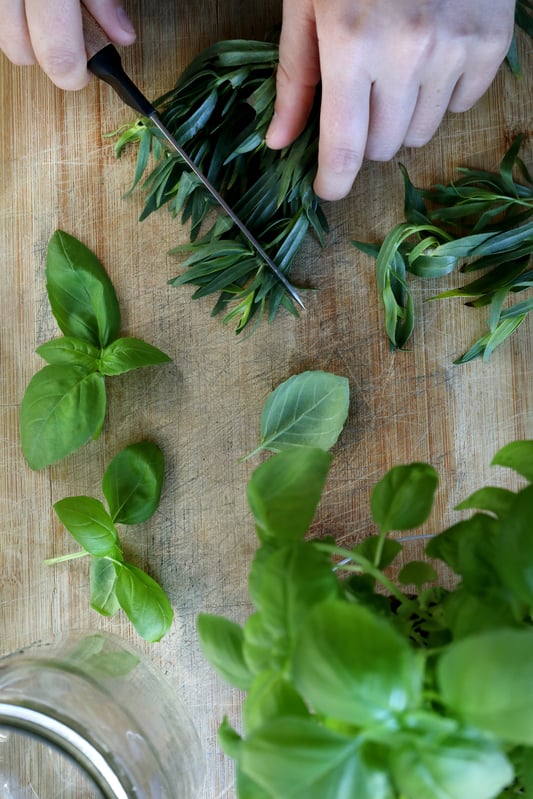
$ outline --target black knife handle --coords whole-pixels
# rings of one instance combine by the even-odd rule
[[[88,59],[87,68],[97,77],[111,86],[125,103],[143,116],[150,116],[155,110],[153,106],[124,71],[120,56],[113,44],[109,43]]]

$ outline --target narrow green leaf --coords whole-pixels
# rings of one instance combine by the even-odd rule
[[[164,463],[162,450],[155,444],[150,442],[141,442],[127,447],[115,456],[109,464],[103,476],[102,489],[108,504],[111,516],[115,522],[129,525],[143,523],[153,515],[159,504],[164,476]]]
[[[90,572],[90,603],[92,608],[103,616],[111,617],[119,610],[120,606],[116,597],[115,589],[116,579],[116,568],[114,562],[105,557],[96,557],[91,559]]]
[[[116,564],[117,574],[115,589],[117,600],[141,637],[150,642],[159,641],[170,629],[174,614],[168,598],[160,585],[141,569],[128,563]]]
[[[86,369],[78,366],[60,365],[50,365],[37,372],[28,385],[21,404],[20,423],[22,446],[25,458],[32,469],[42,469],[73,452],[99,434],[105,417],[106,399],[104,380],[98,373],[87,373]]]
[[[383,534],[393,530],[405,530],[414,528],[424,523],[428,518],[432,508],[435,494],[438,484],[438,475],[435,469],[428,464],[420,463],[396,466],[389,470],[373,489],[371,497],[371,515]]]
[[[70,337],[62,337],[48,341],[36,348],[36,352],[51,365],[72,365],[84,368],[86,372],[95,371],[98,367],[99,349],[85,341]]]
[[[87,552],[96,557],[121,557],[118,536],[112,520],[101,502],[94,498],[82,496],[64,498],[54,504],[54,509],[62,523],[74,538]]]
[[[101,352],[100,370],[103,375],[117,375],[137,368],[171,362],[171,358],[160,350],[142,340],[131,337],[122,337],[114,341]]]
[[[84,340],[97,347],[105,347],[119,335],[120,327],[120,311],[114,287],[96,256],[83,244],[72,236],[58,229],[51,238],[47,249],[46,266],[47,290],[53,314],[61,330],[65,335]]]
[[[202,613],[198,615],[197,624],[200,645],[204,655],[214,669],[230,684],[242,690],[248,690],[251,686],[253,677],[243,657],[243,648],[244,636],[243,629],[236,623],[222,617],[209,614]]]

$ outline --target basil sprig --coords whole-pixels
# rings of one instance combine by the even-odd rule
[[[62,523],[81,547],[82,551],[46,560],[49,565],[87,556],[91,556],[90,579],[90,602],[93,609],[105,616],[113,616],[121,607],[140,635],[147,641],[158,641],[169,631],[173,616],[173,610],[165,593],[159,584],[139,567],[126,561],[115,524],[131,525],[143,523],[151,517],[159,505],[164,473],[163,455],[158,446],[150,442],[142,442],[127,447],[112,459],[103,475],[102,490],[108,508],[98,499],[86,496],[67,497],[55,503],[54,509]]]
[[[96,256],[83,243],[59,229],[50,239],[46,260],[46,289],[53,314],[64,336],[49,341],[37,347],[37,353],[49,364],[34,375],[27,387],[21,404],[20,425],[23,453],[31,469],[41,469],[59,460],[100,435],[106,412],[106,397],[105,378],[145,366],[166,363],[172,360],[157,348],[137,338],[120,336],[120,309],[114,287]]]
[[[408,278],[408,274],[424,278],[438,278],[456,271],[466,274],[482,270],[482,276],[456,288],[439,293],[430,299],[464,297],[468,307],[488,309],[488,331],[454,362],[460,365],[480,356],[485,359],[519,327],[533,310],[533,297],[514,303],[510,302],[515,295],[533,287],[531,259],[533,252],[533,180],[518,153],[524,136],[518,136],[503,158],[498,174],[479,169],[461,168],[459,179],[447,185],[439,184],[428,190],[416,188],[411,182],[406,170],[402,167],[405,191],[404,210],[406,220],[392,228],[380,246],[354,240],[355,246],[376,259],[377,284],[385,314],[385,328],[392,348],[404,349],[414,329],[414,306]],[[523,182],[515,181],[513,171],[519,172]]]

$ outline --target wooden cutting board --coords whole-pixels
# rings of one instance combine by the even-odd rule
[[[417,460],[433,462],[442,479],[434,516],[422,532],[436,531],[456,518],[453,505],[489,480],[510,486],[510,475],[488,466],[497,448],[515,439],[533,436],[532,333],[528,322],[485,363],[479,361],[460,367],[451,363],[484,331],[484,312],[465,309],[458,300],[423,304],[443,283],[417,281],[414,288],[418,324],[408,352],[390,353],[385,337],[372,260],[355,251],[351,239],[380,240],[393,224],[402,220],[402,184],[398,163],[403,161],[416,185],[450,180],[459,164],[495,168],[517,132],[526,132],[525,161],[533,164],[531,47],[520,35],[523,78],[518,82],[504,66],[487,94],[469,114],[447,117],[435,139],[422,150],[403,150],[390,164],[366,163],[349,198],[325,208],[332,229],[324,251],[310,238],[293,271],[296,282],[319,288],[307,297],[308,309],[298,321],[285,314],[249,338],[238,337],[210,316],[211,300],[190,301],[191,290],[170,288],[166,281],[180,272],[179,258],[166,255],[170,248],[187,240],[187,232],[163,210],[139,224],[142,192],[123,198],[133,178],[135,151],[116,161],[108,133],[132,118],[109,88],[94,82],[83,92],[62,94],[35,68],[17,68],[0,59],[0,98],[3,111],[0,177],[1,337],[0,370],[0,575],[0,640],[3,653],[69,628],[109,629],[138,643],[169,676],[195,718],[209,763],[204,797],[234,797],[232,763],[221,754],[215,731],[224,714],[236,721],[241,698],[213,674],[199,652],[194,623],[199,611],[222,613],[240,622],[248,615],[247,572],[256,544],[245,498],[245,485],[257,461],[238,462],[258,441],[260,411],[269,392],[290,375],[308,369],[326,369],[350,378],[351,408],[313,533],[334,535],[345,545],[373,532],[367,505],[371,488],[390,465]],[[109,381],[109,412],[102,437],[51,469],[32,473],[21,454],[18,426],[19,403],[30,378],[43,363],[35,354],[36,346],[58,333],[45,294],[44,261],[48,239],[58,227],[78,237],[98,255],[117,288],[123,314],[123,333],[144,338],[172,355],[172,365],[141,370]],[[166,486],[158,515],[127,541],[130,556],[162,582],[177,610],[172,632],[158,645],[144,646],[121,615],[106,622],[88,608],[88,565],[84,560],[50,568],[43,559],[75,549],[52,512],[52,502],[70,494],[98,494],[106,462],[125,445],[144,438],[157,440],[166,456]],[[180,71],[202,47],[225,37],[260,38],[280,17],[279,2],[252,3],[183,0],[175,4],[131,3],[130,10],[140,32],[138,42],[124,53],[124,65],[148,96],[154,97],[171,87]],[[421,552],[421,542],[414,541],[408,553]]]

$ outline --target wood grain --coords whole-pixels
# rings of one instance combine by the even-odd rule
[[[198,611],[218,612],[241,622],[248,615],[247,570],[256,545],[245,498],[245,484],[256,462],[239,463],[239,458],[257,444],[260,410],[270,390],[295,372],[321,367],[349,377],[352,395],[351,410],[313,532],[335,534],[344,545],[372,532],[367,504],[371,487],[390,465],[416,460],[430,461],[442,476],[435,513],[424,531],[436,530],[455,519],[453,505],[488,480],[511,485],[509,475],[488,465],[497,448],[514,439],[533,436],[532,336],[529,322],[485,363],[456,367],[451,362],[482,332],[485,317],[458,302],[424,303],[438,284],[417,282],[414,289],[418,323],[410,351],[391,354],[385,341],[371,260],[354,250],[351,239],[379,240],[402,216],[401,160],[417,185],[450,179],[459,164],[495,168],[516,132],[528,133],[524,159],[533,164],[531,50],[523,36],[519,40],[524,76],[517,82],[504,66],[485,98],[468,114],[447,117],[434,140],[422,150],[404,150],[390,163],[366,163],[349,198],[326,208],[332,230],[325,250],[309,239],[294,271],[295,282],[320,288],[308,294],[308,309],[298,321],[285,315],[250,338],[238,339],[210,315],[210,300],[190,301],[190,290],[169,288],[166,281],[179,272],[179,259],[167,255],[169,248],[187,240],[186,231],[164,211],[139,224],[142,194],[123,197],[132,180],[135,152],[116,160],[108,133],[132,118],[109,87],[93,81],[82,93],[61,93],[35,68],[18,68],[0,60],[0,102],[4,110],[0,167],[1,346],[0,359],[0,496],[1,650],[5,652],[68,628],[110,629],[139,644],[171,679],[194,717],[209,761],[205,798],[234,797],[233,768],[216,741],[216,729],[224,714],[237,722],[241,697],[215,676],[200,654],[194,627]],[[19,447],[18,410],[26,385],[41,363],[34,348],[58,332],[46,301],[43,263],[49,237],[58,227],[78,237],[100,257],[116,287],[123,312],[123,333],[142,337],[172,355],[172,365],[139,371],[109,380],[109,409],[102,437],[56,466],[35,474],[26,466]],[[164,584],[176,609],[176,620],[170,635],[157,645],[144,646],[121,615],[107,622],[88,608],[88,564],[82,560],[50,569],[43,560],[75,548],[53,515],[52,502],[70,494],[99,494],[100,477],[109,459],[125,445],[144,438],[158,441],[166,456],[166,485],[158,516],[125,539],[130,554]],[[179,3],[132,3],[128,9],[140,32],[137,44],[123,52],[124,67],[147,95],[154,97],[171,87],[182,68],[207,44],[228,37],[260,38],[280,17],[280,4],[183,0]],[[421,542],[413,542],[412,552],[420,552]]]

